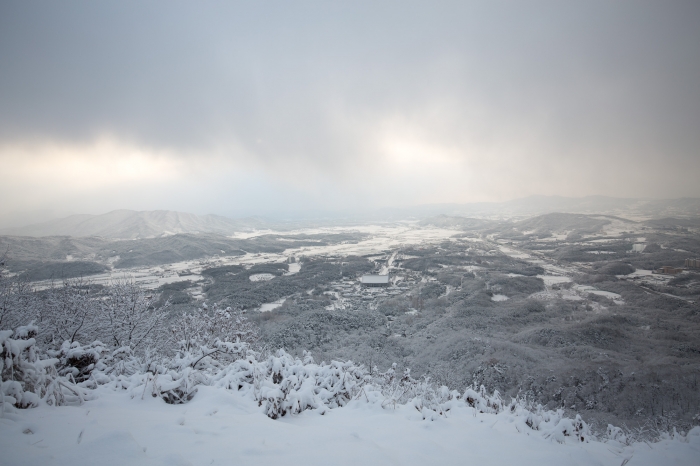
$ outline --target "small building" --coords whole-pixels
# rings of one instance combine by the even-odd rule
[[[700,259],[686,259],[685,262],[685,267],[688,268],[693,268],[695,269],[700,268]]]
[[[363,286],[374,287],[386,287],[390,285],[389,279],[389,275],[363,275],[360,281]]]
[[[684,269],[672,267],[673,266],[662,266],[662,267],[656,270],[655,273],[660,274],[667,274],[674,275],[683,272]]]
[[[642,253],[645,249],[646,248],[646,244],[642,243],[636,243],[632,245],[632,252],[635,253]]]

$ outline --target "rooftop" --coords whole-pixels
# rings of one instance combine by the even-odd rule
[[[364,275],[361,279],[361,284],[389,284],[389,275]]]

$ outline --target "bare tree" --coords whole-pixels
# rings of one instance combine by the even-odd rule
[[[48,333],[47,340],[59,345],[65,341],[73,342],[78,341],[92,341],[98,338],[99,323],[98,316],[100,309],[91,283],[82,279],[64,280],[61,286],[53,286],[43,293],[38,307],[39,319],[43,331]]]
[[[145,351],[146,343],[154,339],[156,333],[160,328],[166,316],[169,303],[156,309],[153,305],[151,297],[140,287],[131,281],[127,280],[121,280],[113,283],[108,289],[105,298],[100,300],[101,314],[104,331],[110,342],[117,347],[127,346],[136,351]]]
[[[26,281],[10,275],[5,266],[7,259],[8,251],[5,251],[0,258],[0,330],[5,329],[13,329],[19,326],[29,324],[32,320],[37,318],[35,305],[36,303],[33,287]]]
[[[13,277],[4,277],[0,276],[0,329],[9,329],[29,323],[37,317],[34,313],[34,298],[31,287],[28,283],[18,280]]]

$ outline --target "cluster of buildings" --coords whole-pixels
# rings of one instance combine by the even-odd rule
[[[677,268],[670,266],[663,266],[653,272],[659,274],[663,274],[674,275],[682,272],[686,269],[682,268]]]
[[[679,268],[670,266],[664,266],[654,271],[654,273],[661,274],[665,274],[674,275],[682,272],[689,269],[700,269],[700,259],[686,259],[685,263],[683,268]]]
[[[689,269],[692,268],[696,268],[694,269],[700,268],[700,259],[686,259],[685,262],[685,267]]]

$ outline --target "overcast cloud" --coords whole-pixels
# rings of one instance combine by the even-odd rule
[[[3,173],[0,213],[37,209],[99,213],[117,208],[178,210],[229,215],[453,202],[498,201],[536,194],[578,196],[597,194],[627,197],[700,197],[700,3],[695,1],[507,2],[149,2],[16,2],[0,3],[0,161]]]

